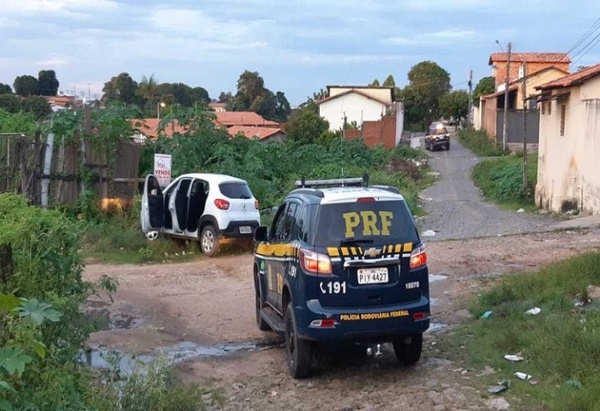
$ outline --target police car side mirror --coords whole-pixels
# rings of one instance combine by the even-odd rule
[[[267,241],[268,237],[268,231],[267,233],[268,228],[265,226],[259,226],[255,231],[254,236],[254,240],[258,242],[263,242]]]

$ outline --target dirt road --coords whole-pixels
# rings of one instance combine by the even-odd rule
[[[223,400],[218,409],[238,409],[367,410],[371,409],[452,410],[502,409],[503,401],[489,398],[478,382],[477,374],[484,370],[461,370],[459,365],[448,360],[451,348],[441,334],[451,333],[454,326],[469,318],[468,312],[458,305],[465,295],[477,293],[482,285],[479,279],[507,273],[529,271],[577,253],[600,249],[600,229],[448,241],[438,241],[427,244],[431,277],[432,315],[440,328],[426,335],[423,359],[413,368],[397,368],[393,354],[386,345],[382,357],[325,356],[315,378],[298,382],[288,376],[283,349],[278,345],[261,348],[236,343],[257,342],[271,344],[278,341],[278,335],[261,333],[255,326],[254,313],[251,255],[232,255],[181,264],[129,266],[89,265],[85,271],[85,279],[94,280],[105,274],[119,278],[120,286],[113,305],[106,299],[91,304],[110,318],[111,328],[92,335],[90,343],[93,347],[107,347],[129,352],[148,353],[162,347],[175,347],[183,341],[203,350],[192,351],[178,367],[184,380],[221,390]],[[211,347],[221,347],[216,351],[205,350]]]

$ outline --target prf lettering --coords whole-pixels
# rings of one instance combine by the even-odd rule
[[[390,232],[391,222],[393,218],[393,213],[388,211],[380,211],[376,213],[373,211],[361,211],[360,213],[352,212],[344,213],[343,216],[345,223],[345,238],[351,238],[356,236],[356,229],[362,224],[362,235],[365,236],[378,235],[389,236]]]

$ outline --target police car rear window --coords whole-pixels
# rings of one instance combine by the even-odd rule
[[[252,194],[247,184],[239,182],[227,182],[219,184],[219,188],[222,194],[226,197],[233,199],[248,199],[252,198]]]
[[[385,244],[393,242],[418,242],[418,235],[411,215],[404,201],[373,201],[371,202],[358,202],[322,205],[317,218],[317,226],[315,241],[315,246],[339,246],[342,242],[355,241],[359,244],[362,240],[365,244]]]

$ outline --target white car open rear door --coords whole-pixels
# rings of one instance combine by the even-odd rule
[[[150,174],[146,178],[143,192],[141,214],[140,219],[142,230],[145,233],[161,230],[163,227],[165,206],[164,205],[164,198],[162,190],[157,179],[154,175]]]

